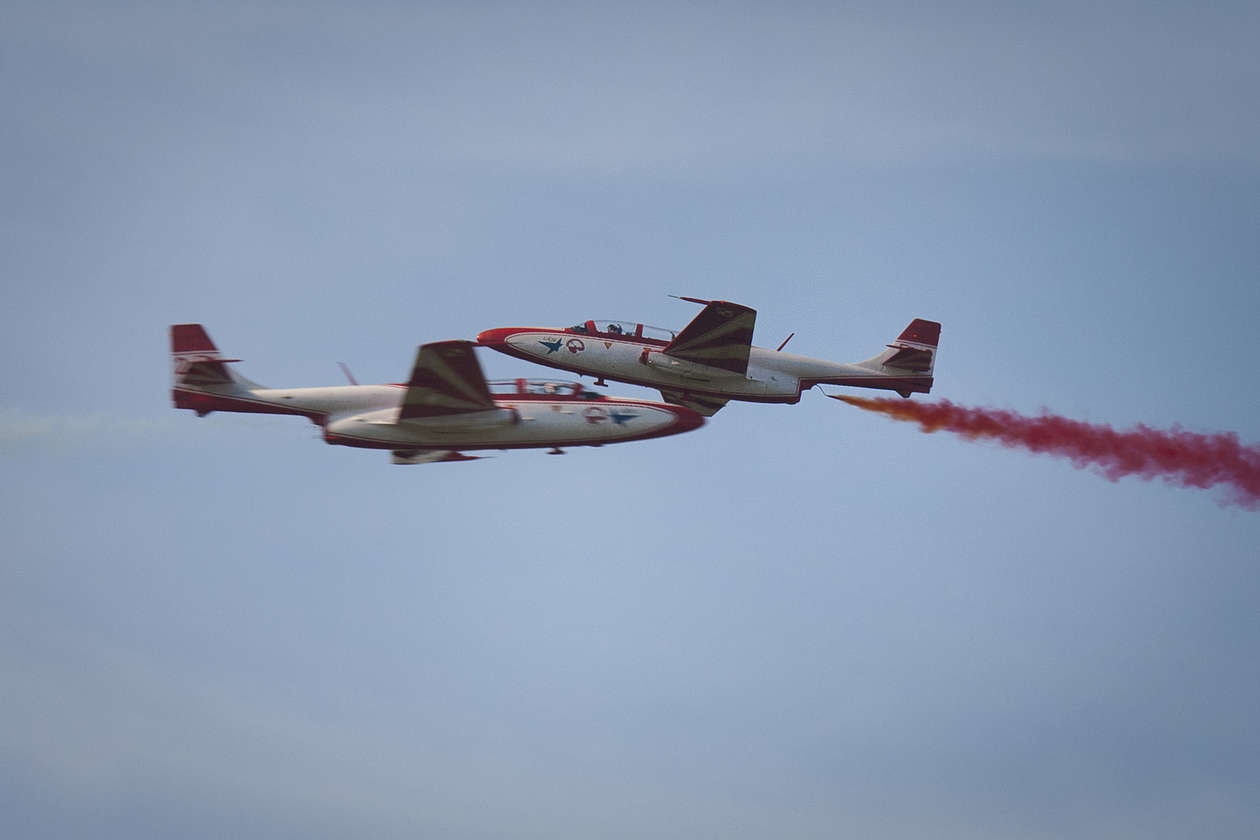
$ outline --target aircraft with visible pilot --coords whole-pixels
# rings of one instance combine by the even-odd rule
[[[515,357],[596,378],[599,386],[609,379],[659,389],[666,403],[692,408],[704,416],[712,416],[730,400],[796,404],[803,391],[821,384],[893,390],[903,396],[930,392],[941,324],[916,318],[883,351],[864,361],[844,364],[782,352],[792,334],[775,350],[751,346],[756,311],[732,302],[683,297],[687,301],[705,305],[702,311],[679,332],[631,322],[590,320],[565,328],[537,327],[499,327],[479,333],[478,344]]]
[[[609,397],[584,388],[581,383],[516,380],[487,383],[470,341],[460,340],[421,344],[407,383],[359,386],[347,370],[350,385],[279,389],[262,387],[227,366],[240,360],[223,357],[200,324],[183,324],[170,327],[174,380],[172,394],[175,406],[203,416],[214,411],[302,415],[321,427],[326,443],[391,451],[395,465],[474,460],[462,450],[550,448],[550,454],[563,454],[560,447],[595,446],[668,436],[696,429],[705,422],[698,413],[686,407],[636,399]]]

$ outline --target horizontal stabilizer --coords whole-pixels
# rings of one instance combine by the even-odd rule
[[[232,384],[233,379],[225,363],[238,360],[217,359],[213,360],[183,361],[177,359],[177,383],[181,385],[200,386]]]
[[[884,366],[913,371],[930,371],[933,366],[933,351],[925,349],[906,346],[893,345],[887,345],[897,352],[883,361]]]

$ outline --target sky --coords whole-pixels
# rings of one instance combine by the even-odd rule
[[[1225,494],[1101,476],[1066,462],[917,430],[807,392],[797,406],[732,403],[695,433],[550,457],[526,450],[468,463],[392,467],[386,453],[327,446],[298,418],[179,412],[170,405],[167,325],[200,321],[246,376],[274,387],[339,383],[342,360],[363,383],[402,380],[419,345],[503,326],[609,318],[679,328],[697,309],[669,294],[733,300],[758,310],[756,344],[844,362],[870,357],[916,316],[944,323],[932,398],[1114,424],[1231,432],[1260,443],[1260,394],[1251,372],[1260,299],[1260,15],[1255,4],[572,3],[8,3],[1,32],[0,349],[9,370],[0,395],[0,833],[7,837],[663,837],[1110,838],[1255,837],[1260,830],[1259,514],[1226,504]],[[521,360],[479,351],[490,378],[552,375]],[[614,384],[609,393],[650,399],[652,391]]]

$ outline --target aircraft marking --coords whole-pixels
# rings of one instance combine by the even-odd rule
[[[563,341],[558,338],[552,341],[544,340],[540,340],[539,343],[546,347],[549,355],[558,351],[562,345]]]
[[[585,344],[581,339],[573,338],[568,340],[566,346],[570,353],[577,354],[585,349]]]

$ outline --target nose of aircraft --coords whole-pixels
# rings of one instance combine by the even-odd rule
[[[675,429],[677,433],[681,433],[693,430],[705,424],[705,418],[697,412],[692,409],[683,406],[671,405],[668,407],[675,414]]]
[[[495,328],[480,332],[477,337],[477,345],[495,348],[503,346],[506,342],[509,335],[517,331],[519,328]]]

